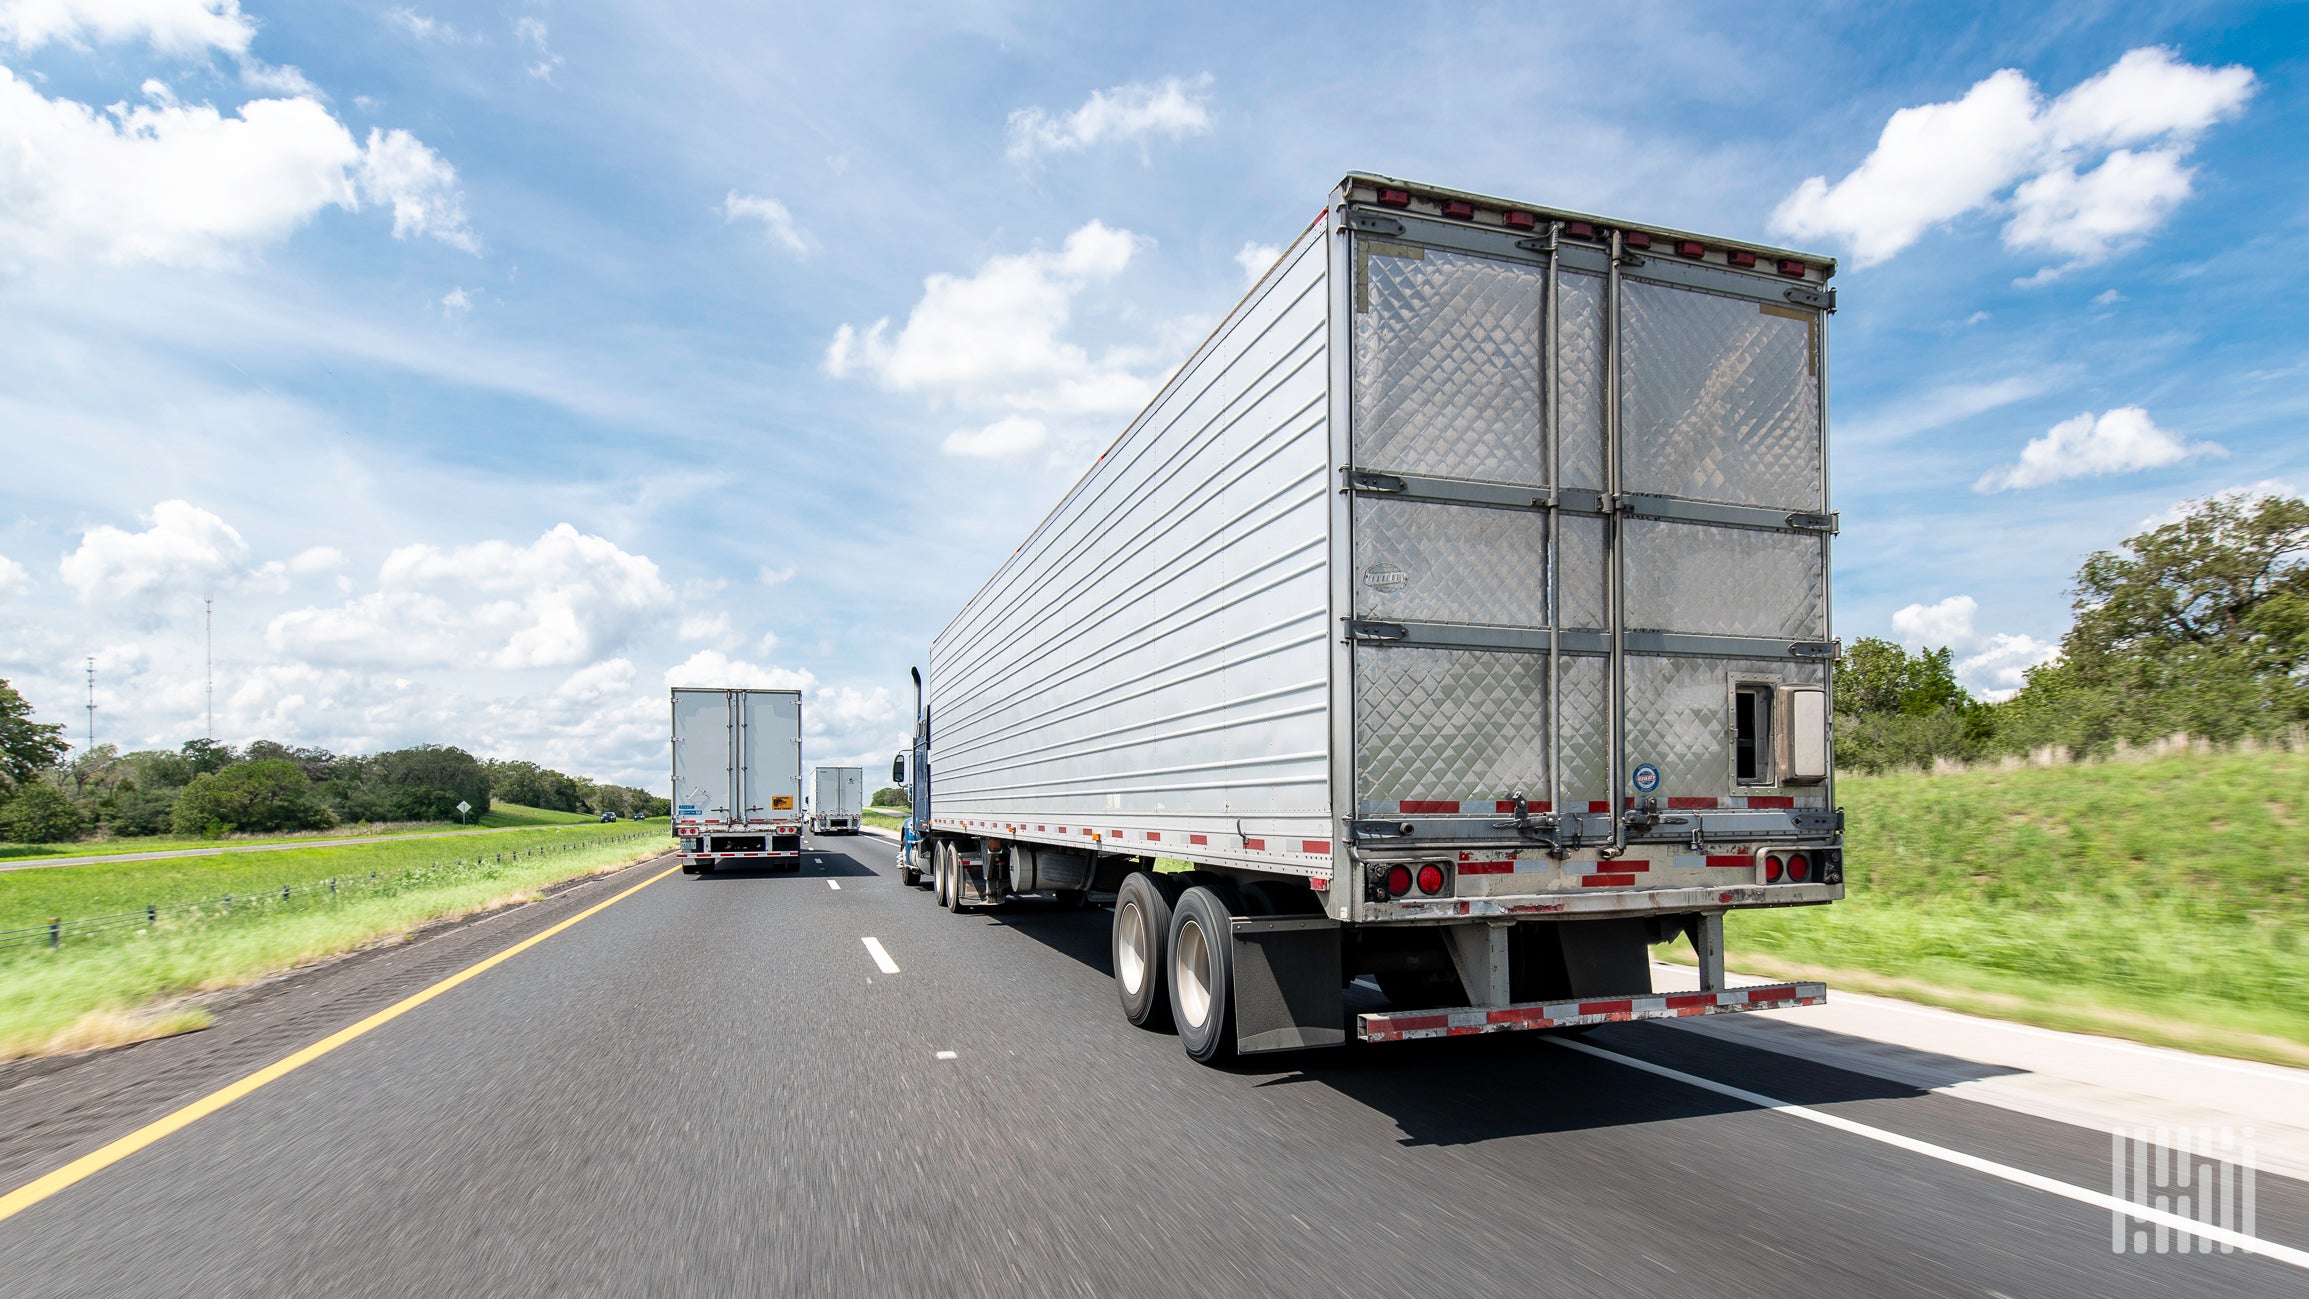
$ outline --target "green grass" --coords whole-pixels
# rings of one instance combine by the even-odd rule
[[[903,825],[907,814],[902,811],[868,807],[862,811],[861,819],[863,824],[894,831],[899,830]]]
[[[643,859],[667,849],[663,836],[627,825],[601,825],[595,833],[512,832],[490,840],[490,864],[343,893],[335,898],[301,894],[298,901],[187,921],[164,916],[159,926],[69,941],[56,951],[37,946],[0,951],[0,1059],[111,1044],[200,1027],[206,1012],[168,1003],[187,994],[238,986],[303,963],[341,953],[443,917],[464,914],[521,897],[554,882]],[[53,915],[83,915],[234,893],[251,897],[332,877],[348,880],[457,859],[436,845],[415,842],[341,846],[241,857],[107,864],[0,875],[0,928],[14,928]]]
[[[1729,920],[1726,943],[1733,965],[1767,975],[1825,970],[1852,985],[2035,1022],[2298,1063],[2309,1058],[2309,753],[2267,751],[2175,754],[2064,766],[1843,778],[1837,792],[1847,814],[1846,900],[1830,907],[1744,912]]]
[[[408,822],[338,826],[325,831],[239,835],[213,839],[179,836],[107,837],[55,844],[0,844],[0,859],[26,859],[136,854],[150,852],[302,842],[324,842],[338,838],[443,834],[463,831],[597,823],[597,816],[498,803],[467,827],[453,822]]]

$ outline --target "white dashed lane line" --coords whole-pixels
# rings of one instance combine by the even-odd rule
[[[831,890],[839,891],[841,887],[838,881],[830,879],[826,881]]]
[[[876,937],[862,937],[862,942],[881,971],[886,974],[895,974],[900,972],[900,968]]]

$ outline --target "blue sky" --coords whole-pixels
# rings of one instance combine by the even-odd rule
[[[2059,638],[2076,561],[2191,497],[2262,483],[2309,487],[2309,354],[2302,322],[2309,10],[2232,5],[1776,7],[1183,7],[276,4],[255,0],[0,0],[0,671],[80,736],[84,660],[98,660],[98,741],[165,746],[204,732],[201,597],[216,598],[217,734],[360,749],[429,739],[659,786],[668,679],[801,684],[811,695],[813,760],[879,762],[904,734],[906,666],[1245,286],[1245,267],[1310,221],[1341,172],[1357,168],[1839,255],[1833,346],[1838,634],[1955,642],[1972,685],[1996,690]]]

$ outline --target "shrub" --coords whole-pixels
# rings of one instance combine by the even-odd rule
[[[105,821],[112,834],[127,837],[153,836],[168,833],[172,824],[172,810],[178,791],[161,789],[127,789],[113,796]]]
[[[246,762],[196,776],[178,796],[171,812],[172,827],[180,834],[207,834],[219,827],[226,830],[295,830],[324,828],[335,823],[332,815],[317,797],[297,765],[284,759]]]
[[[876,790],[870,801],[871,806],[882,807],[909,808],[910,804],[903,789],[895,787],[886,787]]]
[[[19,786],[14,794],[0,809],[0,838],[22,843],[48,843],[69,841],[79,837],[83,828],[83,817],[67,796],[44,780],[30,780]]]

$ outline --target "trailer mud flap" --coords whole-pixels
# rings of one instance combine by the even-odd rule
[[[1232,922],[1234,1004],[1238,1054],[1249,1054],[1337,1045],[1347,1039],[1343,1001],[1340,926],[1326,917],[1254,918],[1235,917]]]

